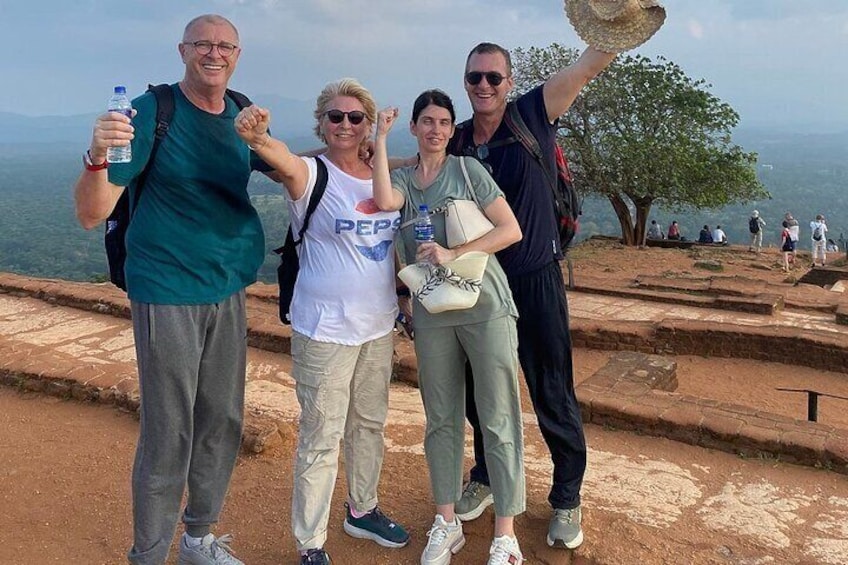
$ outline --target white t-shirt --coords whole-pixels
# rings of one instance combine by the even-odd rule
[[[320,157],[328,168],[328,181],[326,190],[312,216],[302,243],[298,247],[300,267],[291,305],[292,329],[318,341],[348,345],[358,345],[385,335],[392,330],[398,310],[395,288],[394,238],[400,223],[400,212],[381,212],[374,202],[371,180],[358,179],[343,172],[324,157]],[[308,202],[316,181],[317,167],[314,158],[303,157],[309,168],[309,178],[304,195],[296,201],[288,201],[293,233],[297,233],[302,225]]]
[[[719,228],[715,228],[712,233],[713,243],[722,243],[727,240],[725,232]]]
[[[826,242],[826,238],[827,228],[826,223],[816,220],[810,222],[811,238],[814,244],[820,244],[824,245]],[[821,227],[821,240],[814,240],[813,235],[817,227]]]
[[[791,240],[796,242],[799,240],[800,228],[796,220],[789,221],[789,225],[788,229]]]

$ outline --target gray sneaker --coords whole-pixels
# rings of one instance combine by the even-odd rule
[[[582,513],[580,505],[573,509],[554,509],[554,514],[549,524],[549,529],[547,537],[547,544],[552,547],[564,547],[570,549],[574,549],[580,546],[583,541],[583,534],[581,526]]]
[[[216,538],[212,533],[205,535],[200,545],[191,547],[187,544],[185,535],[181,536],[178,565],[244,565],[244,563],[231,555],[231,551],[228,545],[232,538],[229,534]]]
[[[473,520],[479,517],[487,507],[493,504],[493,495],[490,487],[476,481],[470,481],[466,486],[460,498],[455,505],[455,514],[464,522]]]
[[[466,541],[463,533],[461,521],[456,520],[454,524],[448,524],[441,515],[437,514],[432,526],[427,534],[428,541],[420,559],[420,565],[449,565],[452,556],[462,549]]]

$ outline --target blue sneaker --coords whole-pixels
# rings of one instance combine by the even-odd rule
[[[384,547],[391,548],[401,548],[407,544],[410,536],[404,528],[390,519],[377,507],[360,518],[352,517],[349,503],[345,502],[346,518],[344,522],[344,531],[353,537],[363,539],[369,539]]]

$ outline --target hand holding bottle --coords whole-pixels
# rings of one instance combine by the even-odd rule
[[[136,111],[130,107],[121,109],[111,110],[112,103],[110,99],[110,109],[96,119],[89,151],[92,161],[96,163],[100,163],[107,160],[107,154],[110,148],[128,148],[134,136],[134,128],[131,123],[131,119],[136,115]],[[130,160],[125,155],[123,159]],[[110,162],[118,162],[110,160]]]

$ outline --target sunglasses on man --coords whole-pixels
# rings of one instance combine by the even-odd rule
[[[465,74],[465,81],[469,84],[473,86],[479,85],[484,77],[490,86],[499,86],[507,77],[497,72],[492,71],[488,72],[471,71]]]
[[[365,113],[361,111],[356,111],[344,112],[337,109],[333,109],[325,112],[326,117],[332,124],[340,124],[346,116],[351,125],[358,125],[365,119]]]

